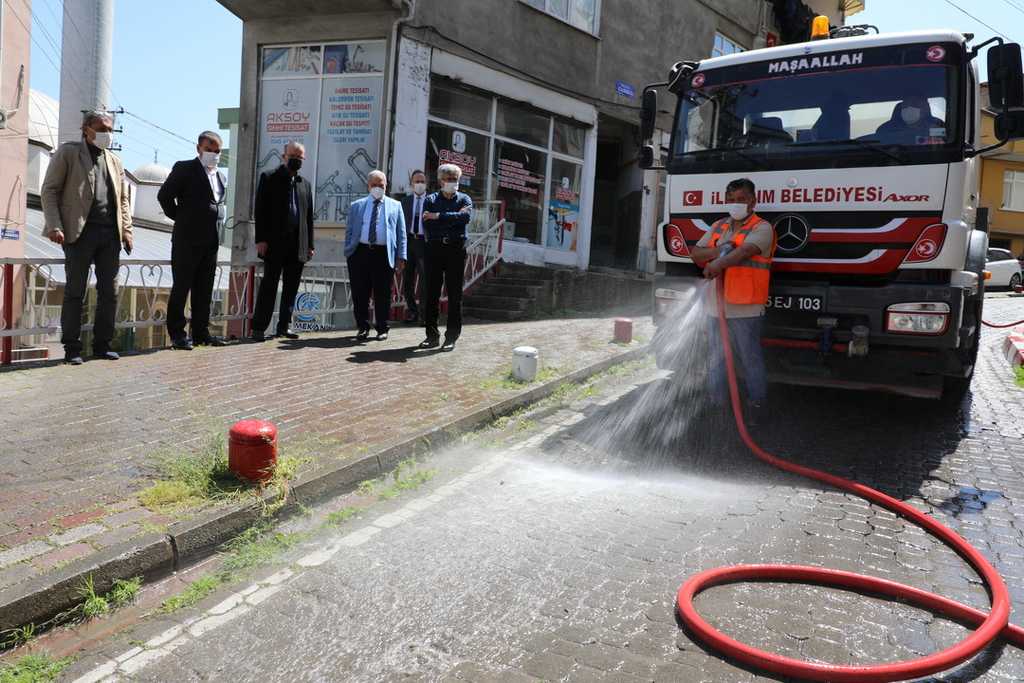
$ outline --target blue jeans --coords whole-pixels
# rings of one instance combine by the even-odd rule
[[[763,323],[763,316],[727,319],[727,323],[737,370],[743,369],[741,373],[749,402],[762,403],[767,395],[767,384],[764,358],[761,345],[761,334]],[[728,401],[727,371],[717,317],[708,317],[710,351],[709,356],[711,364],[709,374],[711,397],[716,404],[723,405]]]

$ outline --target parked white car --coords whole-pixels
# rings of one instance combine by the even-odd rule
[[[1007,287],[1012,288],[1022,283],[1022,272],[1020,263],[1009,250],[998,248],[989,248],[987,254],[987,260],[985,268],[991,273],[991,278],[987,283],[987,287]]]

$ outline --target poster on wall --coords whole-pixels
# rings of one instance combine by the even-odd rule
[[[307,150],[302,174],[309,179],[316,165],[316,139],[319,128],[320,92],[321,81],[317,79],[271,79],[263,81],[262,89],[259,149],[256,173],[273,172],[282,162],[284,146],[289,142],[301,142]]]
[[[575,251],[578,234],[579,214],[580,209],[579,194],[574,191],[569,177],[563,177],[552,193],[549,203],[547,233],[547,247],[565,251]]]
[[[322,118],[318,139],[318,160],[315,190],[315,219],[318,223],[332,225],[346,224],[349,205],[367,193],[368,174],[379,166],[379,131],[382,109],[383,77],[365,76],[342,76],[324,79],[321,108]],[[351,69],[353,62],[350,54],[344,62]]]

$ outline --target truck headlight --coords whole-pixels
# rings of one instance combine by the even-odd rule
[[[919,302],[894,304],[887,307],[886,314],[886,331],[891,333],[935,336],[943,334],[949,326],[950,308],[948,304],[937,302]]]

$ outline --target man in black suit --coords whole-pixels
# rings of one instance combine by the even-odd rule
[[[250,340],[263,342],[267,339],[265,332],[271,320],[279,282],[284,277],[276,335],[296,340],[298,336],[291,328],[292,313],[304,266],[314,255],[314,217],[312,185],[298,173],[305,158],[305,148],[301,143],[291,142],[286,145],[282,164],[275,172],[261,174],[257,189],[255,207],[255,237],[257,254],[264,262],[264,272],[255,306]]]
[[[158,200],[166,216],[174,220],[171,257],[173,282],[168,304],[166,325],[174,349],[191,350],[194,345],[224,346],[223,340],[211,335],[209,329],[210,310],[217,264],[219,242],[218,225],[224,201],[226,181],[218,170],[222,140],[216,132],[205,131],[199,135],[196,159],[177,162],[158,193]],[[191,341],[186,334],[185,303],[191,291]]]
[[[425,262],[425,236],[422,217],[427,188],[425,172],[416,169],[410,177],[412,192],[402,199],[402,205],[407,231],[408,256],[403,277],[403,287],[407,310],[405,323],[415,323],[419,321],[420,302],[426,287]],[[417,275],[419,279],[420,298],[417,297]]]

